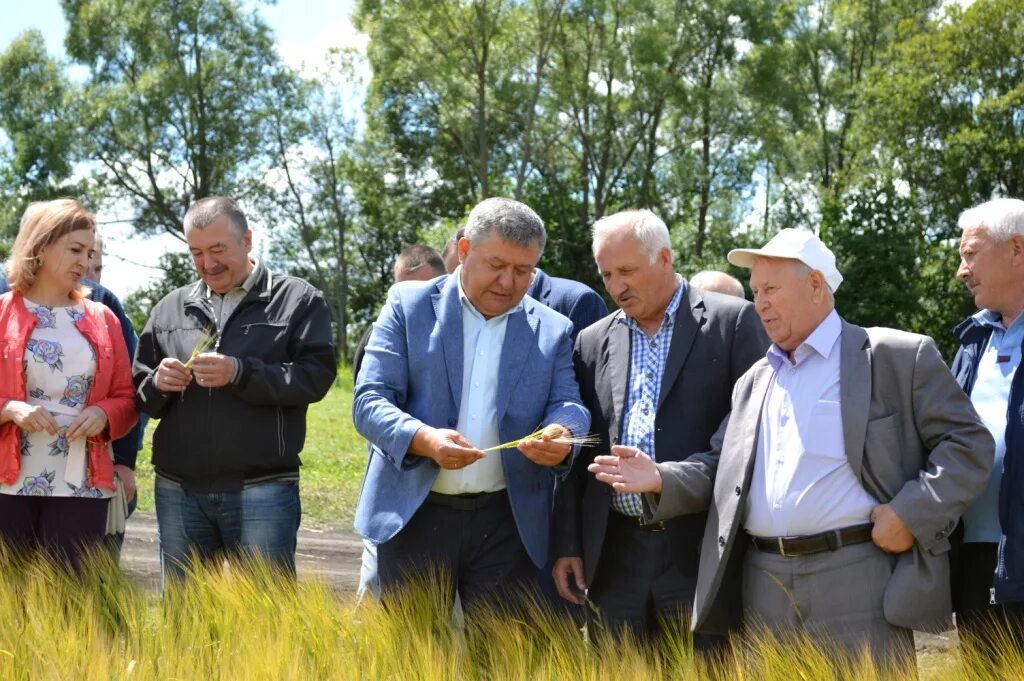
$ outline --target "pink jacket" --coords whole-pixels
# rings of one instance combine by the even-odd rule
[[[96,372],[87,399],[87,406],[97,406],[105,412],[108,422],[106,430],[100,435],[89,439],[87,485],[114,491],[113,464],[109,446],[111,441],[127,434],[138,420],[138,414],[134,405],[134,388],[132,384],[130,362],[117,318],[106,306],[85,299],[85,315],[76,326],[96,352]],[[27,400],[27,391],[23,362],[24,352],[38,319],[25,307],[22,294],[12,291],[0,296],[0,409],[10,400]],[[11,421],[0,424],[0,482],[11,485],[17,480],[20,470],[19,427]]]

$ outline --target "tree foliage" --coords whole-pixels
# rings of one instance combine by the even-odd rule
[[[784,226],[816,229],[833,245],[846,279],[837,296],[840,311],[856,323],[889,325],[929,333],[950,350],[949,328],[970,309],[970,300],[955,278],[957,213],[992,196],[1024,194],[1024,6],[1013,0],[978,0],[967,7],[933,0],[359,0],[353,20],[370,38],[365,56],[337,53],[330,67],[311,79],[284,66],[256,9],[236,0],[62,0],[69,27],[67,54],[88,72],[81,84],[70,82],[65,65],[47,55],[38,33],[21,36],[0,55],[0,218],[9,235],[26,201],[67,190],[117,214],[127,210],[139,234],[180,233],[180,218],[191,201],[217,192],[241,199],[254,225],[272,236],[266,256],[275,267],[305,277],[323,290],[334,312],[340,347],[374,316],[391,281],[393,257],[408,243],[443,239],[478,201],[488,196],[509,195],[536,207],[550,230],[543,268],[600,287],[590,256],[589,227],[599,218],[621,208],[650,207],[669,223],[681,272],[725,265],[729,248],[762,243]],[[192,276],[185,253],[166,255],[167,280],[138,293],[129,306],[139,318],[170,285]],[[368,84],[359,83],[359,58],[372,70]],[[353,100],[364,100],[362,115],[352,113]]]

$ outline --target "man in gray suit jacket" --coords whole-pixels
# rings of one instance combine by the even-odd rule
[[[665,620],[676,623],[689,616],[696,582],[697,552],[704,525],[703,516],[681,517],[666,523],[645,523],[639,496],[617,495],[587,474],[586,467],[596,454],[607,454],[614,443],[643,447],[660,461],[678,460],[705,450],[729,408],[732,385],[764,352],[768,343],[751,304],[734,297],[697,291],[675,273],[667,226],[650,211],[627,211],[604,218],[594,226],[594,255],[606,288],[621,309],[579,333],[573,359],[583,401],[592,414],[592,427],[601,443],[582,451],[567,480],[560,487],[553,516],[554,576],[561,595],[570,602],[583,603],[584,591],[600,610],[602,623],[616,632],[628,629],[636,638],[655,635]]]
[[[613,447],[613,456],[599,457],[589,469],[618,491],[645,492],[646,516],[651,522],[710,509],[701,550],[693,626],[700,632],[723,632],[741,623],[762,626],[774,634],[805,634],[828,641],[832,650],[859,654],[866,646],[876,661],[909,665],[914,661],[912,630],[940,631],[950,628],[949,536],[962,512],[986,487],[992,461],[994,443],[965,395],[952,380],[931,338],[888,329],[866,329],[844,322],[835,311],[832,293],[842,280],[831,252],[811,232],[784,230],[761,249],[730,251],[730,263],[752,268],[751,283],[757,311],[774,346],[735,384],[730,416],[715,436],[711,452],[680,462],[655,463],[635,448]]]

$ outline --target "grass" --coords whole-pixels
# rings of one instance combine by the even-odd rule
[[[450,610],[438,592],[423,588],[410,591],[391,611],[369,602],[359,606],[319,580],[288,581],[259,566],[235,565],[197,571],[185,585],[169,589],[165,600],[132,584],[110,561],[96,563],[77,581],[42,560],[14,561],[0,554],[0,678],[26,680],[70,679],[91,680],[154,679],[283,680],[296,679],[439,680],[570,679],[582,681],[706,678],[705,671],[693,657],[682,631],[664,646],[648,647],[598,636],[587,643],[572,623],[536,609],[516,618],[493,612],[474,621],[478,625],[460,633],[449,628]],[[849,679],[868,681],[883,678],[867,661],[839,664],[826,658],[827,649],[802,641],[779,644],[760,639],[731,661],[719,677],[758,681]],[[1007,650],[994,665],[949,653],[941,666],[921,672],[920,679],[958,681],[1018,677],[1024,663],[1020,650]],[[913,674],[889,678],[916,679]]]
[[[350,368],[341,367],[338,379],[324,400],[310,406],[307,418],[307,435],[304,449],[301,455],[303,466],[301,470],[301,494],[304,527],[338,528],[350,530],[366,462],[366,443],[356,432],[351,420],[352,382]],[[143,449],[139,452],[136,473],[139,490],[139,511],[154,512],[153,492],[154,474],[151,462],[152,435],[158,422],[151,419],[146,431]]]

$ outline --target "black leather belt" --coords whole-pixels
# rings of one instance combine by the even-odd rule
[[[751,537],[754,546],[761,551],[778,554],[788,557],[794,557],[810,555],[826,551],[834,551],[844,546],[852,545],[871,541],[873,524],[868,523],[811,535],[795,537]]]
[[[652,522],[648,521],[642,516],[632,516],[623,514],[613,510],[612,517],[633,528],[637,528],[649,532],[659,532],[666,529],[666,525],[664,521]]]
[[[455,510],[470,511],[481,509],[508,497],[505,490],[495,492],[487,492],[471,494],[452,495],[433,492],[429,492],[426,501],[430,503],[447,507]]]

